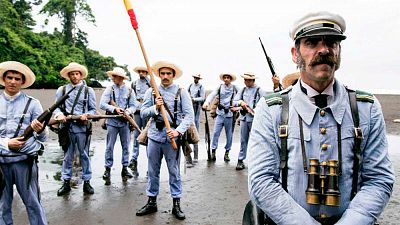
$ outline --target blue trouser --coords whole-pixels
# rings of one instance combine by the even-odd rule
[[[39,225],[47,224],[46,214],[40,202],[40,190],[38,182],[38,168],[36,162],[31,163],[27,161],[32,159],[22,161],[13,163],[1,164],[1,168],[4,174],[5,183],[5,187],[0,201],[0,224],[13,224],[12,213],[13,189],[13,185],[15,184],[17,190],[26,208],[30,224]],[[28,174],[31,172],[30,181],[28,178]],[[32,165],[32,168],[29,166]]]
[[[122,157],[121,162],[124,167],[128,166],[129,162],[129,152],[130,132],[129,125],[127,124],[121,127],[116,127],[109,125],[107,125],[107,144],[105,154],[105,167],[111,168],[113,165],[113,153],[115,144],[117,137],[118,133],[119,135],[122,148]]]
[[[134,135],[133,141],[133,145],[132,158],[130,159],[137,161],[139,154],[139,150],[140,146],[138,140],[137,142],[137,137],[138,137],[140,133],[139,132],[136,128],[133,132],[133,137]],[[134,119],[138,126],[142,129],[144,128],[146,124],[145,125],[145,120],[141,118],[140,113],[135,113],[134,115]]]
[[[77,148],[80,155],[82,170],[82,178],[85,182],[91,179],[92,174],[88,148],[87,147],[89,144],[89,137],[84,133],[74,133],[70,132],[70,144],[68,148],[67,152],[65,152],[62,166],[62,180],[70,180],[72,176],[72,165],[74,157],[74,154]]]
[[[240,123],[240,133],[241,143],[239,155],[238,159],[241,160],[242,160],[246,159],[248,142],[249,138],[250,131],[252,126],[252,121],[250,122],[246,122],[245,120],[241,120]]]
[[[211,148],[215,151],[218,147],[218,141],[223,127],[225,127],[225,132],[227,140],[226,142],[225,149],[226,151],[230,151],[232,144],[232,139],[233,135],[232,128],[232,117],[226,117],[219,115],[217,115],[215,122],[213,134],[213,136]]]
[[[165,156],[165,160],[167,164],[169,175],[169,180],[170,190],[172,198],[181,198],[182,192],[182,186],[180,172],[180,150],[173,150],[170,142],[162,143],[153,140],[149,138],[148,141],[147,156],[148,154],[148,183],[146,192],[147,196],[153,197],[158,195],[159,193],[160,173],[160,169],[163,156]]]

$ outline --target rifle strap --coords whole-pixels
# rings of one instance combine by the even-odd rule
[[[70,114],[73,115],[75,107],[76,106],[80,95],[84,86],[83,84],[82,84],[79,90],[78,91],[78,92],[72,106]]]
[[[289,108],[289,97],[287,92],[281,94],[282,99],[282,103],[281,122],[279,128],[279,136],[281,140],[280,157],[280,167],[282,174],[282,186],[285,191],[287,191],[288,169],[287,163],[288,155],[287,146],[288,130]]]
[[[30,97],[28,97],[28,100],[26,104],[22,115],[20,119],[19,123],[15,132],[13,138],[17,137],[20,130],[25,117],[25,113],[26,114],[30,104],[32,100],[32,98]]]
[[[87,106],[88,108],[89,104],[89,97],[88,99],[89,95],[88,88],[89,87],[85,86],[85,92],[84,94],[85,98],[82,110],[82,114],[84,114],[86,110],[85,106]]]
[[[350,199],[353,199],[356,194],[358,190],[358,175],[360,166],[361,152],[361,144],[363,137],[362,131],[360,127],[359,126],[360,121],[359,117],[356,93],[355,91],[347,89],[350,103],[350,105],[354,127],[355,134],[354,139],[354,143],[353,150],[354,154],[353,167],[353,177],[351,194]]]

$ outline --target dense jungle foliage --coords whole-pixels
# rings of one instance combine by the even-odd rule
[[[103,79],[107,77],[105,71],[111,70],[115,66],[123,67],[126,71],[126,66],[117,65],[113,57],[107,57],[103,56],[97,51],[88,48],[87,33],[80,29],[75,22],[76,16],[81,16],[88,22],[95,23],[95,18],[86,0],[46,0],[44,4],[41,0],[0,0],[0,62],[12,60],[21,62],[30,67],[36,76],[36,81],[31,88],[56,88],[66,83],[66,80],[62,79],[59,73],[61,69],[73,61],[87,66],[89,73],[88,79],[93,78],[99,80]],[[32,14],[32,7],[40,7],[40,13],[54,20],[58,18],[62,27],[62,31],[55,29],[52,33],[46,32],[35,33],[32,28],[37,24]]]

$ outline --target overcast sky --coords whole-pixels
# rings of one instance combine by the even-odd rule
[[[241,1],[225,0],[131,0],[139,25],[139,29],[150,63],[162,60],[174,62],[183,70],[184,76],[176,81],[186,87],[192,80],[191,74],[201,73],[204,78],[202,81],[208,89],[215,88],[220,83],[218,75],[223,72],[235,73],[238,77],[236,84],[243,86],[243,79],[238,76],[246,72],[253,72],[260,78],[255,82],[267,90],[271,90],[271,74],[257,37],[262,39],[265,47],[274,64],[277,73],[282,77],[286,74],[296,71],[296,66],[291,60],[290,49],[293,43],[289,37],[289,31],[294,21],[308,12],[325,10],[340,14],[346,21],[347,28],[346,33],[347,39],[342,42],[342,65],[335,75],[339,80],[351,87],[376,92],[376,89],[386,89],[400,94],[399,81],[400,64],[398,57],[400,50],[399,37],[400,31],[400,0],[354,0],[350,1],[344,0],[328,1],[316,0],[298,1],[280,0],[276,1],[256,0]],[[131,25],[122,0],[88,0],[96,19],[96,26],[80,21],[79,26],[88,33],[89,47],[99,51],[104,55],[114,57],[119,64],[127,64],[130,69],[138,65],[145,65],[143,57],[134,31]]]

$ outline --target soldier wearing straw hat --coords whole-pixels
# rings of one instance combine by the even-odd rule
[[[246,159],[247,151],[247,146],[254,116],[254,110],[258,101],[267,93],[254,83],[257,78],[254,73],[248,72],[240,76],[244,79],[245,86],[236,94],[233,103],[236,108],[238,106],[242,108],[240,111],[240,150],[237,163],[236,170],[244,170],[245,166],[243,161]]]
[[[136,110],[134,113],[134,119],[140,128],[144,128],[146,126],[146,122],[145,120],[141,118],[140,113],[141,104],[143,103],[144,95],[146,91],[150,88],[149,78],[147,77],[148,75],[148,71],[146,67],[140,66],[138,66],[134,68],[134,72],[135,72],[139,75],[139,79],[138,79],[131,83],[131,87],[134,92],[136,96],[137,104]],[[129,166],[134,174],[138,176],[138,169],[137,171],[139,151],[140,146],[138,140],[137,142],[137,138],[139,135],[139,131],[135,129],[133,133],[133,148],[132,155]]]
[[[194,74],[196,75],[192,75],[194,82],[189,85],[188,90],[192,100],[194,111],[194,118],[195,124],[197,131],[199,131],[200,125],[200,118],[201,106],[205,99],[205,89],[199,81],[202,79],[201,74]],[[194,144],[194,150],[193,148],[194,156],[193,161],[190,154],[189,156],[188,154],[187,161],[187,165],[192,165],[193,167],[193,163],[197,163],[198,161],[198,144]]]
[[[326,12],[317,12],[308,14],[296,21],[290,33],[294,45],[291,49],[292,60],[300,70],[300,79],[295,85],[281,92],[268,95],[258,103],[249,142],[249,192],[252,200],[270,219],[269,224],[357,224],[361,225],[374,224],[389,201],[393,188],[395,176],[392,164],[389,158],[384,119],[381,107],[378,101],[372,94],[347,88],[335,78],[335,72],[341,67],[341,42],[347,38],[344,34],[346,27],[344,19],[339,15]]]
[[[143,216],[157,211],[157,196],[159,192],[160,178],[159,180],[161,161],[164,155],[167,164],[169,175],[169,182],[171,194],[173,201],[172,213],[176,218],[181,220],[185,219],[185,215],[182,211],[180,205],[180,200],[182,196],[182,183],[180,173],[180,150],[174,150],[171,145],[170,139],[176,139],[179,145],[178,137],[184,134],[193,122],[194,113],[191,99],[189,94],[186,90],[179,88],[180,87],[172,82],[182,76],[182,72],[178,66],[172,63],[164,61],[159,61],[153,65],[152,70],[160,79],[162,84],[158,86],[161,97],[153,98],[153,88],[147,90],[141,109],[141,116],[144,118],[153,118],[148,133],[148,144],[147,148],[148,164],[148,183],[146,193],[149,198],[147,204],[136,212],[136,216]],[[160,112],[161,104],[168,110],[167,116],[172,128],[167,130]]]
[[[42,107],[39,101],[21,91],[22,88],[27,88],[33,84],[35,80],[35,75],[27,66],[19,62],[13,61],[0,62],[0,85],[5,87],[4,91],[0,94],[0,131],[0,197],[0,224],[13,224],[12,207],[14,184],[27,210],[29,223],[42,225],[47,223],[45,212],[40,201],[40,190],[38,182],[38,170],[37,161],[38,151],[43,149],[43,142],[47,139],[48,133],[47,129],[44,129],[44,124],[39,122],[37,118],[43,111]],[[29,124],[35,132],[33,136],[25,141],[20,137]]]
[[[217,112],[217,116],[215,122],[211,147],[212,151],[211,161],[216,161],[216,150],[218,147],[218,141],[223,127],[225,127],[225,132],[227,140],[226,142],[225,149],[224,162],[230,162],[229,153],[232,145],[233,133],[234,122],[236,118],[234,118],[234,113],[236,109],[233,105],[233,101],[234,97],[238,91],[237,85],[230,84],[236,80],[236,75],[229,73],[222,73],[219,77],[224,83],[219,86],[219,87],[209,94],[203,106],[204,109],[207,109],[214,98],[218,96],[219,98],[219,102]]]
[[[71,191],[70,182],[72,175],[72,163],[74,158],[74,154],[76,150],[79,152],[82,168],[82,178],[84,182],[83,191],[86,194],[93,194],[94,190],[90,183],[92,176],[91,166],[88,147],[90,143],[91,127],[86,115],[96,115],[96,98],[94,90],[90,87],[86,87],[84,80],[88,74],[87,68],[84,66],[75,62],[72,62],[60,71],[60,75],[69,81],[70,83],[57,89],[56,96],[56,101],[66,93],[75,87],[75,89],[69,95],[70,97],[65,101],[64,106],[56,109],[53,114],[54,114],[55,119],[61,122],[60,129],[64,127],[68,130],[69,139],[69,143],[66,147],[62,167],[62,174],[63,183],[62,187],[58,190],[57,195],[60,196],[67,194]],[[66,116],[69,115],[80,115],[80,120],[74,121],[67,121]]]
[[[110,114],[123,115],[128,115],[133,114],[136,110],[136,99],[135,92],[124,84],[124,80],[128,79],[123,69],[119,67],[115,67],[112,71],[107,71],[107,75],[111,78],[114,84],[111,86],[106,88],[101,97],[100,102],[100,108]],[[116,140],[119,134],[122,148],[122,157],[121,161],[122,165],[121,176],[123,179],[132,178],[132,174],[127,169],[129,162],[129,153],[130,131],[129,125],[126,119],[116,118],[110,118],[106,120],[107,134],[107,144],[105,154],[105,170],[103,178],[108,184],[110,180],[111,167],[113,166],[113,153]]]

